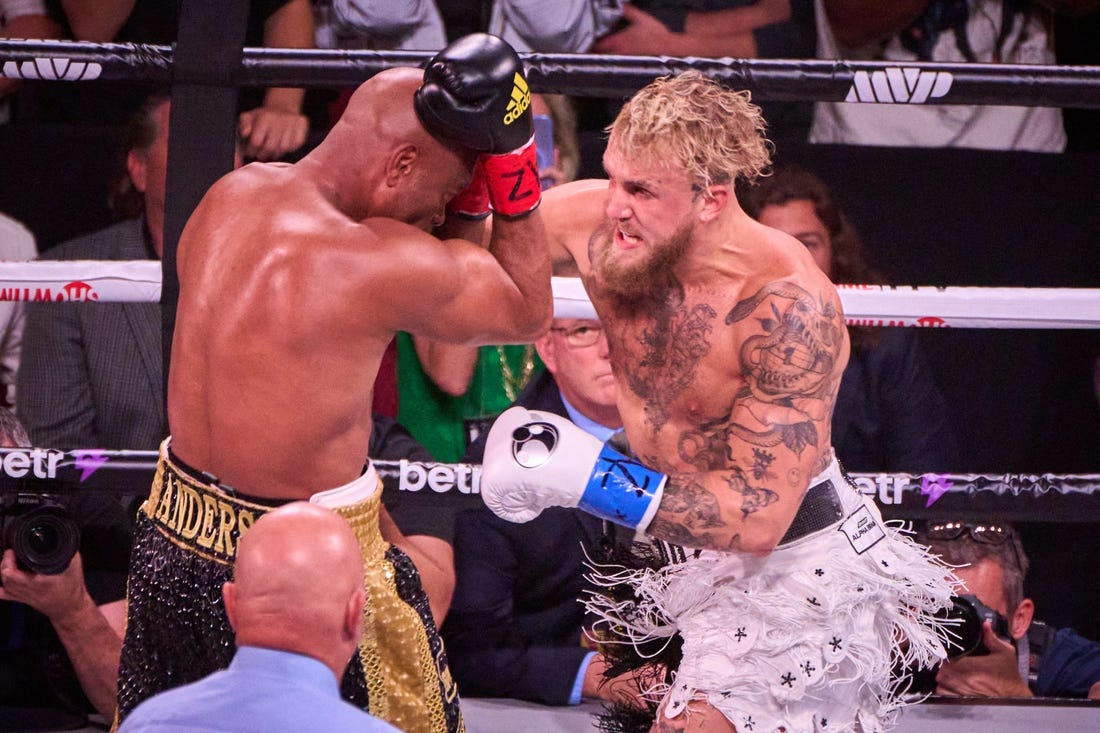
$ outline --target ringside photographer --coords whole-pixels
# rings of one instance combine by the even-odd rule
[[[103,494],[32,494],[25,485],[18,496],[11,488],[0,492],[0,521],[5,529],[0,536],[0,633],[8,641],[0,651],[0,731],[54,730],[80,724],[96,711],[110,721],[114,713],[118,666],[125,613],[125,587],[130,541],[130,524],[117,501],[105,501]],[[0,407],[0,447],[30,447],[26,431],[11,412]],[[72,522],[78,527],[79,548],[64,541]]]
[[[952,567],[965,588],[956,603],[956,615],[970,621],[956,628],[959,638],[935,676],[935,694],[956,697],[1043,697],[1100,699],[1100,643],[1083,638],[1071,629],[1054,629],[1034,619],[1035,605],[1023,592],[1029,563],[1016,530],[1004,522],[934,521],[919,529],[914,538]]]

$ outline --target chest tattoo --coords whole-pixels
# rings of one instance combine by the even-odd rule
[[[647,326],[642,329],[636,342],[619,344],[624,357],[622,372],[626,375],[629,386],[645,403],[646,422],[655,432],[665,425],[669,416],[669,408],[679,394],[694,381],[698,364],[710,350],[709,336],[718,313],[710,306],[702,303],[689,307],[673,308],[661,313]]]

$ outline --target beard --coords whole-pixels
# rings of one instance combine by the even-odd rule
[[[591,283],[600,297],[609,300],[617,312],[623,315],[631,315],[651,310],[655,303],[664,303],[672,290],[679,290],[680,286],[673,274],[673,269],[684,257],[692,241],[693,227],[688,221],[666,239],[651,246],[647,255],[626,259],[614,244],[614,223],[602,228],[593,237],[590,244],[590,258],[592,265]]]

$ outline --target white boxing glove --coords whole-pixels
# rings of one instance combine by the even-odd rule
[[[509,521],[520,523],[532,520],[544,509],[552,506],[575,507],[618,524],[644,531],[657,510],[667,477],[627,457],[565,418],[555,414],[513,406],[500,415],[491,427],[486,443],[480,485],[482,499],[495,514]]]

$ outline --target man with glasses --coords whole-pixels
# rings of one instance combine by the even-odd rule
[[[463,696],[509,697],[553,705],[578,704],[583,697],[611,700],[621,688],[614,683],[602,686],[603,656],[585,646],[583,604],[578,600],[589,587],[584,578],[586,554],[592,557],[612,525],[578,509],[552,508],[527,524],[515,524],[495,516],[486,506],[459,513],[454,538],[456,589],[443,631],[451,668]],[[623,426],[616,405],[617,386],[611,370],[607,340],[599,320],[555,319],[550,330],[534,343],[546,369],[516,398],[515,405],[554,413],[568,419],[601,440],[607,440]],[[471,445],[464,459],[473,463],[483,460],[486,433]]]
[[[1023,594],[1028,564],[1019,536],[1009,524],[996,522],[944,521],[930,523],[918,532],[917,539],[954,568],[955,574],[964,586],[961,592],[970,594],[1005,618],[1009,639],[998,636],[989,620],[983,624],[981,649],[949,660],[941,665],[936,676],[936,694],[947,696],[987,697],[1060,697],[1100,699],[1100,644],[1083,638],[1071,629],[1055,630],[1034,619],[1034,602]]]

